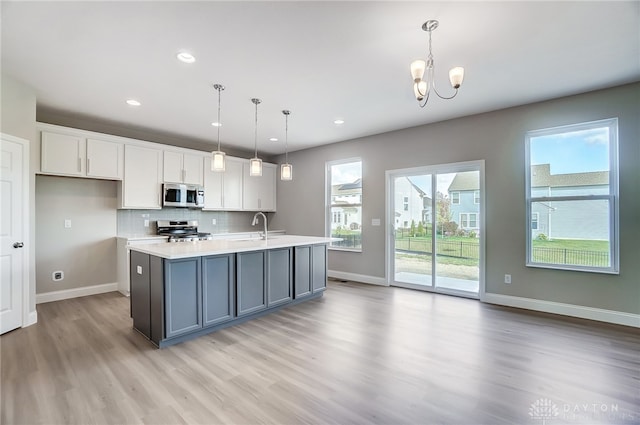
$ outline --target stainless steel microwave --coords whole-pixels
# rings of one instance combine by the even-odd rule
[[[196,208],[204,208],[204,189],[200,186],[180,184],[163,184],[163,206],[173,207]]]

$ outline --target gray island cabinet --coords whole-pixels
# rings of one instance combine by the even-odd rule
[[[206,242],[191,243],[190,252],[180,252],[181,247],[171,248],[166,244],[149,245],[131,250],[130,259],[131,291],[131,312],[134,328],[144,335],[158,347],[168,346],[189,339],[278,310],[283,307],[320,297],[326,287],[327,265],[327,241],[322,238],[312,238],[311,244],[299,245],[310,238],[296,240],[294,246],[281,246],[295,237],[287,236],[283,241],[268,243],[262,241],[249,248],[246,244],[237,247],[237,252],[233,252],[233,244],[226,244],[222,247]],[[203,245],[199,251],[195,248],[198,244]]]

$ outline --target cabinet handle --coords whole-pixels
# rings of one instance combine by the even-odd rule
[[[261,208],[261,198],[258,198],[258,208]]]
[[[186,180],[186,170],[183,169],[182,172],[182,181],[185,182]]]
[[[77,159],[77,171],[79,172],[83,171],[81,169],[81,159],[79,156]]]
[[[91,173],[90,172],[90,158],[87,158],[86,167],[87,174]]]

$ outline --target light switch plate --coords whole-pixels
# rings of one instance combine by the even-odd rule
[[[137,266],[136,269],[137,274],[138,274],[142,275],[143,273],[143,271],[142,266]]]
[[[374,226],[380,226],[381,222],[382,221],[378,218],[373,218],[375,219],[372,219],[371,225]]]
[[[64,226],[65,228],[69,228],[73,227],[71,225],[71,220],[69,219],[65,219],[64,222]]]

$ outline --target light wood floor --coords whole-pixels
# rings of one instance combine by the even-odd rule
[[[640,423],[640,333],[634,329],[487,305],[471,300],[395,288],[331,282],[323,298],[285,309],[280,312],[159,351],[134,330],[128,312],[128,299],[113,293],[38,305],[38,324],[1,336],[1,422],[5,424],[83,424],[102,423],[135,424],[227,423],[240,424],[543,424],[548,424]],[[547,402],[547,411],[532,404]]]

